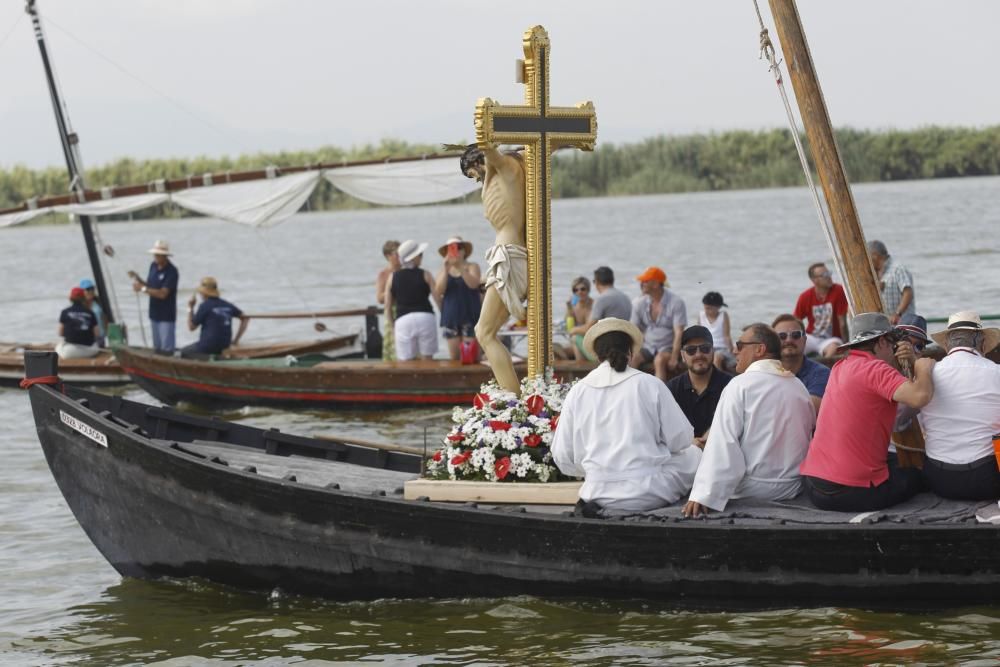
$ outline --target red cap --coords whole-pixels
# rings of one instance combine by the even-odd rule
[[[665,284],[667,283],[667,278],[665,272],[657,266],[649,266],[640,275],[636,277],[636,280],[642,282],[653,281]]]
[[[85,297],[85,292],[82,288],[78,287],[73,287],[70,292],[69,299],[71,301],[83,300]]]

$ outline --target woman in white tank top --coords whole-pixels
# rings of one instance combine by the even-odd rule
[[[721,294],[717,292],[707,292],[702,300],[703,309],[699,314],[699,323],[710,331],[713,337],[714,357],[714,363],[717,368],[726,371],[735,367],[735,357],[732,350],[733,345],[730,330],[730,321],[728,312],[722,309],[727,307]]]

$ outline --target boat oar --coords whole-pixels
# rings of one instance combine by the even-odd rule
[[[314,435],[314,437],[319,440],[327,441],[359,446],[393,452],[399,452],[411,454],[419,454],[423,451],[420,447],[378,442],[361,439],[329,434],[330,435]]]

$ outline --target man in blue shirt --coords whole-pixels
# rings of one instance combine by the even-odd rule
[[[784,368],[793,373],[805,386],[815,409],[818,413],[830,374],[830,368],[805,357],[806,336],[804,327],[801,321],[792,314],[781,314],[774,321],[771,326],[777,334],[781,342],[781,361]]]
[[[182,356],[195,357],[221,354],[228,347],[237,345],[245,330],[249,321],[238,307],[220,298],[217,282],[213,277],[204,277],[197,290],[204,300],[195,312],[196,297],[192,296],[188,304],[188,329],[193,331],[201,327],[200,336],[197,342],[187,346],[182,351]],[[240,319],[240,326],[234,339],[232,333],[232,321],[234,317]]]
[[[128,272],[133,279],[133,289],[137,292],[146,292],[149,296],[149,316],[155,351],[166,354],[172,354],[175,348],[176,296],[179,279],[178,269],[168,260],[171,255],[167,241],[157,240],[148,253],[153,255],[154,260],[150,266],[145,282],[134,272]]]

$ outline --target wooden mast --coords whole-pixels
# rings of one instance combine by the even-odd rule
[[[833,227],[833,233],[843,261],[844,279],[848,285],[856,312],[882,312],[882,305],[877,280],[867,252],[867,246],[820,85],[815,70],[795,0],[768,0],[788,70],[819,178],[822,186]]]

